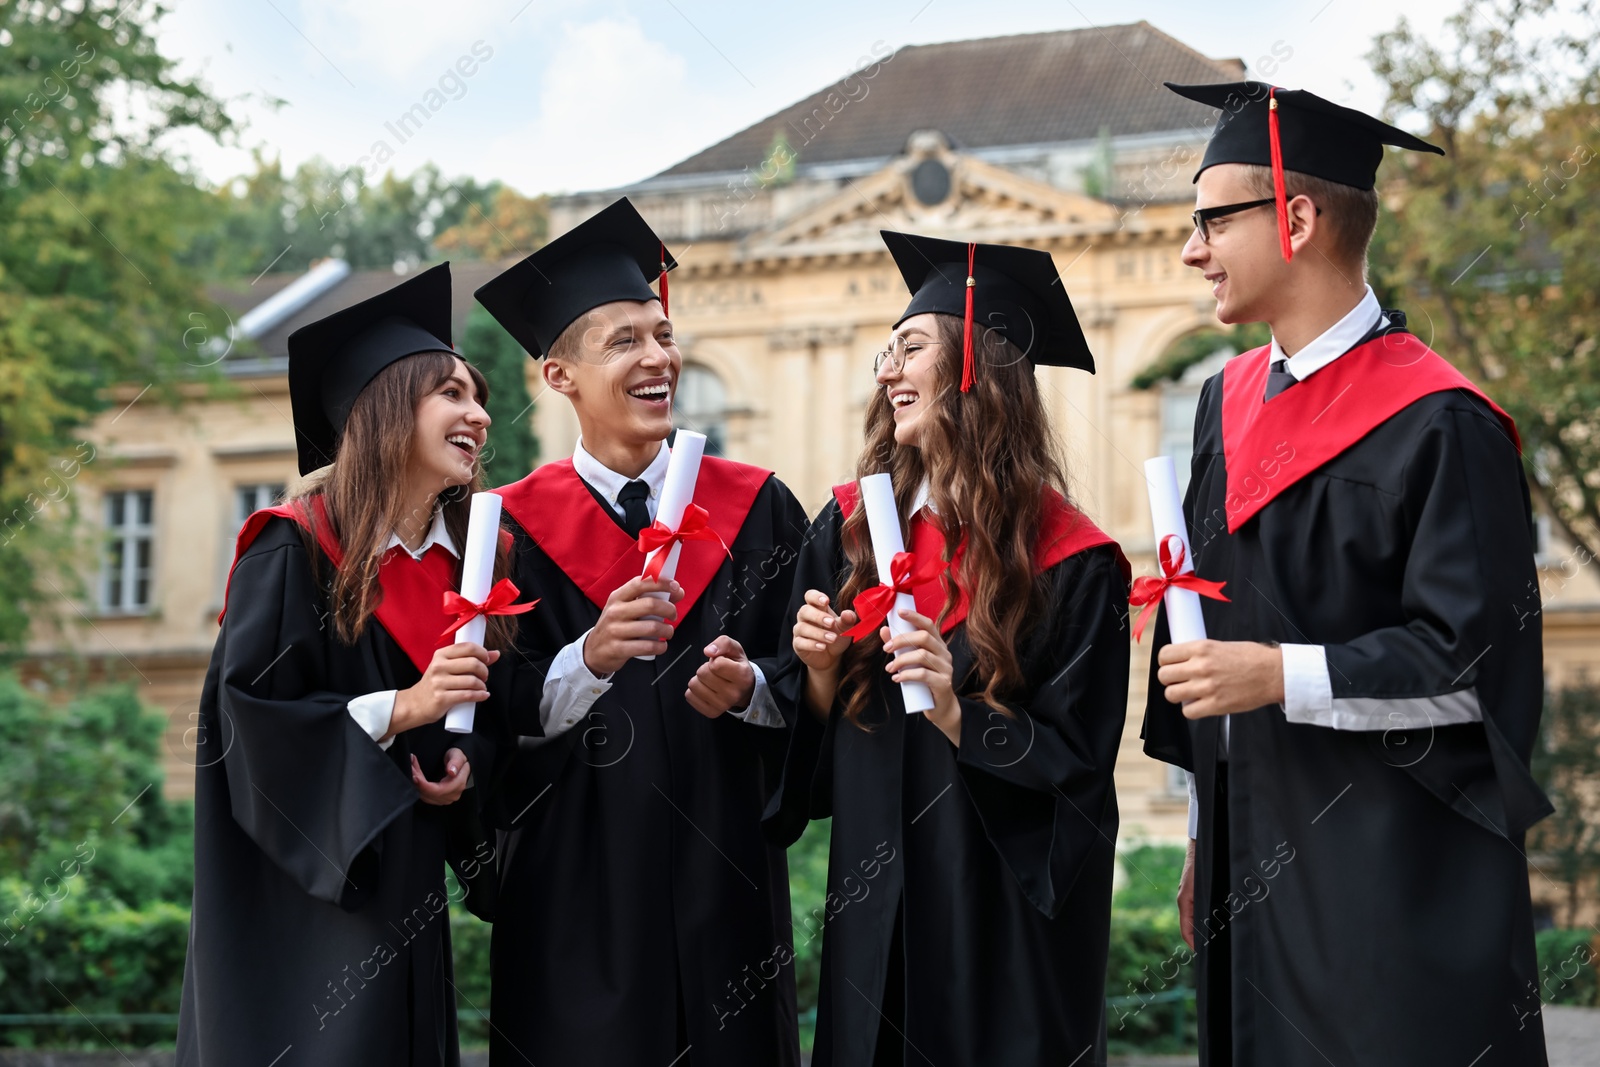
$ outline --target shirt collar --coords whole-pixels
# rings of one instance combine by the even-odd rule
[[[611,470],[585,450],[581,436],[575,446],[572,462],[575,472],[606,499],[619,514],[623,514],[623,509],[617,502],[618,493],[632,480]],[[647,505],[653,518],[664,482],[670,451],[663,440],[658,453],[638,479],[645,482],[649,491]]]
[[[910,513],[913,517],[925,507],[933,514],[937,514],[937,510],[933,503],[931,496],[931,487],[928,479],[924,478],[911,502]]]
[[[1350,350],[1378,324],[1383,311],[1371,287],[1367,285],[1363,298],[1348,314],[1294,355],[1287,357],[1287,370],[1299,381],[1303,381]],[[1278,340],[1273,337],[1268,363],[1286,358]]]
[[[436,544],[443,548],[459,560],[460,554],[446,526],[442,507],[437,507],[434,512],[433,520],[430,530],[421,545],[415,552],[405,549],[414,559],[420,561],[429,549]],[[404,548],[404,544],[395,532],[391,534],[384,548],[385,553],[397,546]]]

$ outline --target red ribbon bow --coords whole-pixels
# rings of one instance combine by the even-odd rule
[[[640,552],[648,554],[659,549],[663,550],[647,561],[643,575],[652,580],[658,580],[673,544],[688,541],[714,541],[721,545],[726,553],[731,554],[725,542],[708,524],[709,514],[703,507],[690,503],[685,510],[683,518],[677,530],[669,529],[659,518],[639,533],[636,546]]]
[[[448,637],[479,616],[513,615],[525,613],[534,608],[538,600],[522,604],[514,604],[516,597],[520,595],[520,590],[508,577],[496,583],[482,603],[476,603],[454,591],[446,591],[443,596],[443,608],[446,614],[454,616],[454,620],[440,636]]]
[[[1182,540],[1175,534],[1168,534],[1161,542],[1158,553],[1162,577],[1143,576],[1134,580],[1130,595],[1130,606],[1143,607],[1131,629],[1136,641],[1141,640],[1144,627],[1169,588],[1188,589],[1204,597],[1229,602],[1222,590],[1226,583],[1201,579],[1194,572],[1180,573],[1185,561],[1185,550]],[[1176,543],[1175,551],[1171,546]]]
[[[858,615],[859,620],[856,626],[845,632],[844,636],[854,639],[860,639],[873,632],[886,621],[897,596],[902,593],[912,593],[915,588],[937,580],[949,566],[944,560],[937,557],[919,565],[915,552],[899,552],[893,558],[891,564],[891,585],[879,584],[860,593],[854,598],[851,607]]]

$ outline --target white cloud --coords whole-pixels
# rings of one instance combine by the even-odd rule
[[[465,50],[474,40],[483,39],[493,45],[505,36],[517,8],[506,0],[391,0],[376,5],[369,0],[302,0],[298,21],[307,38],[335,59],[359,84],[363,71],[398,86]],[[548,11],[549,4],[541,0],[518,19],[520,23]]]
[[[522,125],[488,143],[483,161],[471,170],[495,174],[525,192],[554,192],[614,186],[649,176],[740,127],[739,109],[724,97],[696,87],[686,60],[659,42],[648,39],[637,21],[628,17],[610,17],[579,24],[564,24],[550,61],[539,76],[536,113]]]

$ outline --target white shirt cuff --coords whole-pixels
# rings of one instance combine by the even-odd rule
[[[1192,840],[1196,840],[1198,835],[1198,796],[1195,776],[1192,772],[1186,771],[1188,798],[1188,837]]]
[[[610,675],[599,677],[589,670],[583,658],[583,646],[591,631],[586,631],[581,637],[562,648],[554,658],[544,683],[540,705],[540,718],[544,733],[543,738],[529,738],[523,743],[535,746],[548,742],[567,732],[585,717],[596,701],[611,688]]]
[[[785,723],[760,667],[752,661],[751,666],[754,673],[755,682],[751,700],[746,708],[738,710],[730,710],[729,714],[750,724],[766,727],[783,727]]]
[[[1333,698],[1324,645],[1281,644],[1285,694],[1284,710],[1287,721],[1299,723],[1315,723],[1328,720],[1333,708]]]
[[[363,695],[351,699],[347,705],[347,710],[359,727],[385,751],[392,745],[394,738],[383,739],[389,732],[397,691],[388,690]]]

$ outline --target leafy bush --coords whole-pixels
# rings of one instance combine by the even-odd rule
[[[1600,985],[1596,972],[1600,957],[1593,929],[1563,929],[1555,928],[1538,932],[1535,939],[1539,970],[1539,991],[1542,1002],[1587,1006],[1600,1006]]]

